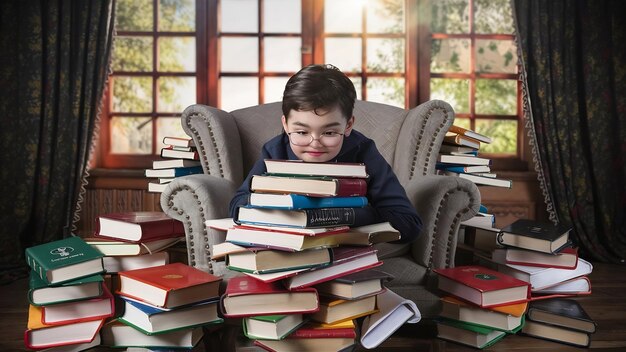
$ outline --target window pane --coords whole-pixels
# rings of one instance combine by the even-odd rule
[[[112,107],[113,112],[152,112],[152,77],[113,77],[112,96],[113,96]]]
[[[160,0],[159,5],[159,18],[158,22],[160,31],[170,31],[191,32],[195,31],[195,0]]]
[[[221,32],[231,32],[254,33],[258,33],[258,4],[257,0],[220,0],[221,17]]]
[[[469,33],[469,11],[468,0],[438,0],[432,2],[431,29],[432,33]]]
[[[167,147],[162,142],[164,137],[172,137],[189,138],[189,136],[183,131],[179,117],[164,117],[156,119],[157,125],[157,148],[156,152],[159,153],[162,148]]]
[[[116,3],[115,15],[116,19],[116,31],[151,31],[153,27],[153,0],[117,0]]]
[[[479,72],[502,73],[517,73],[517,60],[516,49],[513,40],[484,40],[476,39],[476,71]]]
[[[157,80],[158,88],[158,112],[181,112],[188,106],[196,103],[196,77],[162,77]]]
[[[496,120],[476,119],[476,132],[492,137],[492,144],[481,144],[480,151],[488,153],[500,153],[517,154],[517,134],[518,124],[516,120]]]
[[[446,72],[457,72],[470,73],[470,39],[445,39],[443,40],[432,40],[431,67],[431,72],[441,73]]]
[[[113,117],[111,120],[110,141],[111,139],[111,153],[116,154],[150,154],[152,151],[152,123],[150,118],[120,117]]]
[[[476,85],[475,110],[476,114],[514,115],[517,113],[517,81],[512,80],[480,79],[476,79]]]
[[[456,113],[469,113],[469,80],[453,79],[447,79],[433,78],[430,82],[430,99],[439,99],[448,102],[453,108]]]
[[[263,0],[264,10],[263,32],[270,33],[301,33],[301,1],[287,0]]]
[[[302,67],[301,52],[301,38],[278,38],[266,37],[264,41],[264,59],[265,71],[272,72],[293,72],[297,71]]]
[[[357,38],[325,38],[325,47],[324,51],[325,55],[325,63],[333,64],[334,65],[344,72],[361,72],[361,48],[362,50],[361,40]]]
[[[474,17],[475,32],[483,34],[510,34],[514,33],[514,28],[511,4],[510,0],[474,0],[474,6],[475,10]]]
[[[158,39],[159,61],[159,71],[166,72],[194,72],[196,69],[196,45],[194,37],[161,37]]]
[[[398,78],[394,77],[390,78],[376,78],[370,77],[367,81],[367,100],[375,102],[383,103],[404,108],[405,106],[405,82],[404,78]]]
[[[405,56],[404,41],[403,39],[367,39],[367,70],[373,72],[404,72],[404,60]]]
[[[254,77],[222,77],[220,80],[220,86],[221,102],[220,106],[222,110],[231,111],[240,108],[247,107],[259,104],[258,97],[258,78]]]
[[[264,103],[282,101],[282,98],[285,86],[289,78],[287,77],[266,77],[264,80]]]
[[[221,40],[221,72],[258,72],[258,38],[243,38],[245,37],[235,38],[223,37]]]
[[[404,33],[405,29],[405,15],[404,0],[374,0],[368,2],[367,13],[367,33]]]
[[[112,69],[115,71],[142,72],[152,71],[153,61],[152,51],[153,39],[150,37],[133,37],[123,36],[116,38],[112,60]]]
[[[362,15],[361,17],[363,2],[362,0],[344,0],[340,1],[334,0],[325,0],[324,5],[324,30],[328,33],[362,33]]]

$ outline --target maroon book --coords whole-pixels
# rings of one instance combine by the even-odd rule
[[[123,241],[134,242],[139,242],[165,238],[180,237],[184,236],[184,228],[182,222],[171,218],[162,212],[121,212],[100,215],[96,219],[96,225],[95,236],[116,239]]]
[[[288,193],[299,194],[316,197],[336,197],[365,196],[367,192],[367,183],[365,178],[321,177],[293,176],[259,175],[255,175],[252,179],[250,188],[253,192],[286,194]]]

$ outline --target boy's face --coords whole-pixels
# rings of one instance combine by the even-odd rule
[[[339,108],[336,107],[328,111],[318,110],[319,115],[312,111],[301,111],[291,110],[289,114],[288,119],[282,116],[282,124],[285,131],[290,134],[291,148],[295,155],[301,160],[308,162],[325,162],[334,159],[340,152],[343,142],[344,136],[348,136],[351,132],[354,121],[354,116],[347,119],[343,116]]]

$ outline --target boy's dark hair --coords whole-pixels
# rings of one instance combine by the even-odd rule
[[[352,117],[356,96],[356,92],[352,81],[342,72],[335,66],[328,64],[322,65],[310,65],[303,68],[290,78],[285,87],[282,103],[282,110],[285,117],[288,118],[288,114],[292,109],[298,111],[312,111],[317,114],[324,113],[323,111],[318,113],[318,109],[331,109],[338,106],[344,116],[348,119]]]

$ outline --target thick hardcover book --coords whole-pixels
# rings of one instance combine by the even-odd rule
[[[58,284],[104,272],[102,261],[103,254],[98,251],[86,243],[79,237],[73,236],[67,238],[27,248],[25,252],[26,259],[28,264],[37,275],[47,284]]]
[[[491,171],[490,166],[486,165],[480,165],[468,166],[452,164],[436,163],[436,169],[448,171],[456,173],[488,173]]]
[[[498,264],[498,270],[502,272],[526,282],[530,283],[532,292],[533,291],[541,290],[574,278],[587,275],[591,273],[593,269],[592,264],[585,260],[579,257],[578,262],[575,269],[564,269],[548,267],[527,266],[507,264],[506,265]]]
[[[215,299],[198,303],[187,307],[172,309],[165,309],[123,297],[124,303],[124,314],[119,317],[118,320],[137,329],[143,333],[149,335],[165,333],[181,329],[186,329],[211,324],[218,324],[224,322],[218,315],[218,307],[219,299]]]
[[[448,176],[455,176],[469,180],[478,185],[492,186],[506,188],[512,188],[512,180],[501,179],[493,177],[483,176],[477,174],[465,173],[458,173],[447,170],[443,173]]]
[[[143,346],[151,346],[163,349],[180,349],[185,348],[190,349],[197,345],[203,336],[203,329],[199,327],[187,329],[181,329],[159,334],[147,335],[133,327],[122,323],[116,320],[112,320],[104,325],[101,332],[102,345],[115,348]]]
[[[40,278],[38,274],[31,270],[29,278],[29,284],[28,299],[30,303],[36,306],[50,305],[75,301],[99,297],[103,292],[103,279],[102,275],[98,274],[63,283],[57,286],[50,286]]]
[[[47,325],[42,323],[42,308],[31,305],[29,307],[28,325],[24,335],[25,346],[30,349],[39,349],[70,345],[84,343],[91,343],[96,337],[105,319],[84,321],[62,325]]]
[[[322,227],[346,225],[352,225],[355,221],[355,213],[354,208],[326,208],[312,209],[290,210],[262,208],[258,208],[247,206],[243,206],[238,208],[237,212],[234,219],[237,224],[253,224],[270,225],[290,227]]]
[[[317,292],[314,288],[309,288],[288,290],[278,282],[266,283],[247,276],[238,276],[230,279],[225,292],[221,298],[222,312],[225,317],[244,317],[260,315],[269,315],[311,313],[316,312],[319,308],[319,300]]]
[[[442,339],[480,349],[483,349],[491,346],[506,336],[506,332],[477,326],[457,321],[447,320],[439,320],[437,323],[438,337]]]
[[[167,251],[155,252],[157,253],[138,255],[110,256],[105,256],[103,259],[104,267],[107,273],[119,273],[117,272],[132,270],[151,267],[164,265],[169,263],[169,252]]]
[[[365,164],[361,163],[336,163],[326,162],[322,163],[314,162],[305,162],[298,160],[265,159],[266,168],[268,173],[276,174],[293,175],[329,176],[340,177],[368,178]]]
[[[112,213],[100,215],[96,219],[96,226],[95,235],[108,238],[118,239],[131,242],[139,242],[167,238],[180,237],[184,236],[184,228],[182,222],[174,219],[161,212],[122,212],[120,213]]]
[[[320,306],[318,311],[310,315],[311,319],[322,323],[331,324],[339,323],[348,320],[356,319],[377,312],[376,305],[376,296],[371,296],[355,300],[347,300],[323,298],[320,303]]]
[[[459,126],[453,125],[451,125],[448,131],[459,135],[463,135],[477,140],[481,142],[489,144],[492,143],[492,139],[488,136],[479,133]]]
[[[156,306],[168,308],[179,307],[203,301],[219,296],[219,285],[221,278],[181,263],[173,263],[159,266],[119,272],[120,280],[120,288],[118,293],[123,296],[131,297]]]
[[[154,160],[152,164],[152,170],[162,169],[181,168],[192,167],[196,167],[201,165],[199,161],[184,159],[167,159],[165,160]]]
[[[505,274],[481,266],[473,265],[450,268],[433,269],[439,276],[438,286],[441,290],[482,307],[496,306],[528,301],[530,293],[530,285],[526,282]]]
[[[508,333],[515,333],[521,329],[524,321],[524,313],[517,316],[499,311],[481,308],[470,304],[450,296],[441,298],[442,308],[438,316],[479,326],[489,329],[504,331]]]
[[[350,274],[328,281],[316,285],[319,294],[325,296],[334,297],[347,300],[351,300],[358,299],[382,293],[386,290],[384,286],[384,282],[391,280],[393,276],[383,271],[375,269],[370,269]]]
[[[105,286],[101,297],[94,298],[90,299],[52,305],[42,306],[42,323],[46,325],[64,325],[83,321],[96,320],[100,320],[108,318],[114,315],[115,311],[113,296]]]
[[[159,155],[163,158],[175,158],[195,160],[199,160],[199,155],[197,151],[198,150],[187,151],[183,151],[174,149],[171,145],[170,147],[166,147],[161,149],[161,154]]]
[[[559,326],[533,321],[529,319],[524,325],[521,331],[525,335],[547,340],[571,345],[579,347],[589,347],[591,341],[591,337],[589,333],[581,331],[559,327]]]
[[[554,295],[586,295],[591,294],[591,283],[587,276],[582,276],[564,281],[552,286],[540,290],[536,290],[531,294],[536,295],[545,295],[551,297]]]
[[[163,144],[170,146],[190,147],[194,147],[195,145],[194,141],[190,138],[174,137],[167,136],[163,138]]]
[[[560,225],[555,225],[551,223],[539,222],[534,220],[524,219],[520,219],[502,228],[501,232],[498,236],[498,241],[503,245],[533,250],[548,253],[556,253],[565,248],[569,245],[569,235],[571,228]]]
[[[175,177],[179,177],[194,174],[199,174],[203,173],[202,166],[191,166],[189,167],[171,167],[173,168],[147,169],[145,171],[145,176],[149,178],[158,178]]]
[[[492,253],[492,260],[501,264],[507,264],[531,266],[559,268],[564,269],[575,269],[578,263],[578,248],[568,247],[556,254],[545,253],[541,252],[511,247],[495,249]]]
[[[571,329],[592,333],[596,332],[596,324],[577,301],[573,299],[558,298],[548,300],[534,301],[529,304],[528,313],[528,319],[533,321],[545,323]]]
[[[167,238],[141,242],[129,242],[100,237],[91,237],[87,238],[84,238],[85,242],[98,250],[106,256],[125,256],[130,255],[135,256],[156,253],[176,244],[183,238],[181,237]]]
[[[439,154],[437,161],[440,163],[452,164],[457,165],[491,165],[491,159],[478,157],[469,155],[467,156],[453,155],[443,154]]]
[[[329,265],[332,260],[332,252],[327,248],[312,249],[304,251],[291,252],[274,250],[269,250],[265,248],[249,248],[242,252],[228,254],[226,258],[226,264],[229,269],[237,271],[253,273],[258,274],[305,268],[311,268]]]
[[[367,183],[365,179],[357,178],[344,178],[320,176],[321,177],[289,176],[254,175],[252,178],[250,186],[251,191],[262,193],[276,193],[280,194],[291,193],[313,196],[324,197],[336,197],[365,196],[367,192]]]
[[[447,133],[444,137],[443,142],[450,145],[468,147],[475,149],[479,149],[481,142],[477,140],[470,137],[465,136],[454,133]]]
[[[382,265],[377,256],[377,250],[373,247],[360,247],[342,246],[333,249],[333,260],[332,265],[307,271],[300,272],[293,276],[284,279],[285,286],[290,290],[300,288],[312,286],[320,283],[338,278],[345,275],[373,268]]]
[[[279,315],[259,316],[247,317],[243,319],[243,329],[244,335],[250,339],[259,339],[280,340],[286,337],[306,322],[302,314],[289,314],[287,315]]]
[[[257,207],[264,207],[278,209],[305,209],[326,208],[349,207],[365,207],[368,203],[368,199],[362,196],[348,197],[313,197],[297,194],[281,194],[259,193],[251,193],[249,199],[249,205]]]

